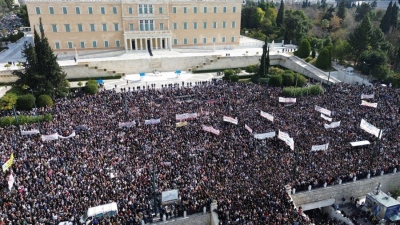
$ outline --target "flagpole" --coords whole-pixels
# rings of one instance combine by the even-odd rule
[[[375,146],[372,153],[371,163],[370,164],[371,169],[372,171],[372,167],[378,152],[380,147],[379,148],[380,144],[380,140],[382,129],[380,129],[379,132],[378,137],[377,137]]]
[[[298,161],[298,154],[299,150],[297,146],[296,148],[295,158],[295,162],[293,170],[293,180],[295,180],[296,176],[297,167]]]

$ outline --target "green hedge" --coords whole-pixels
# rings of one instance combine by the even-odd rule
[[[53,102],[52,98],[48,95],[40,95],[38,98],[36,104],[37,102],[37,107],[42,107],[53,106],[54,103]]]
[[[26,95],[19,96],[17,102],[17,109],[20,110],[30,110],[34,107],[36,98],[31,94],[24,94]]]
[[[97,93],[98,91],[98,85],[97,81],[93,80],[89,80],[86,84],[84,88],[85,93],[89,94],[93,94],[92,95]]]
[[[85,81],[89,80],[88,79],[97,81],[98,80],[104,80],[119,79],[123,76],[121,75],[114,75],[114,76],[98,77],[88,77],[76,78],[68,79],[69,82]]]
[[[282,92],[282,95],[285,97],[293,97],[311,95],[320,95],[324,93],[324,92],[323,88],[319,85],[312,85],[308,87],[285,87]]]
[[[23,115],[17,116],[19,124],[28,124],[37,123],[37,117],[38,117],[40,122],[42,122],[46,121],[46,122],[54,120],[51,114],[47,114],[45,115],[33,116],[29,116]],[[14,116],[7,116],[5,117],[0,117],[0,126],[3,127],[13,125],[17,125],[17,123]]]

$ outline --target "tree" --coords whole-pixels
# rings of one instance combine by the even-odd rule
[[[326,20],[330,21],[333,16],[334,16],[333,14],[335,10],[333,7],[332,7],[328,8],[328,9],[324,15],[322,19],[326,19]]]
[[[254,6],[245,6],[242,10],[241,15],[242,13],[241,21],[241,25],[242,29],[246,28],[251,29],[258,28],[260,25],[264,17],[265,13],[261,8]]]
[[[98,84],[97,82],[93,80],[89,80],[86,84],[84,88],[85,93],[90,94],[92,95],[97,93],[98,91]]]
[[[334,60],[338,60],[341,63],[343,63],[346,58],[347,58],[349,54],[349,49],[351,48],[350,44],[347,41],[340,39],[337,41],[336,41],[333,47],[332,52],[332,57]]]
[[[57,56],[55,56],[44,33],[41,18],[40,19],[39,27],[40,29],[40,37],[35,28],[34,31],[34,45],[25,43],[22,53],[23,57],[27,60],[23,64],[24,70],[17,70],[12,73],[18,76],[17,85],[27,85],[35,92],[39,94],[48,94],[54,96],[59,93],[66,92],[66,73],[62,71],[62,69],[57,61]]]
[[[332,17],[329,23],[329,27],[331,31],[335,31],[339,29],[340,29],[341,25],[341,20],[343,20],[339,17],[337,16],[333,16],[335,17]]]
[[[377,6],[377,0],[374,0],[371,4],[372,9],[373,8],[376,8]]]
[[[21,18],[22,25],[25,26],[30,26],[29,19],[28,15],[27,8],[26,4],[22,4],[24,5],[19,6],[17,13],[16,13],[19,18]]]
[[[281,26],[283,25],[284,17],[284,4],[283,0],[281,0],[280,7],[278,11],[277,18],[276,17],[276,22],[277,26]]]
[[[343,20],[344,20],[347,14],[346,4],[346,0],[342,0],[339,5],[338,9],[338,13],[337,11],[336,16],[337,16]]]
[[[320,53],[317,58],[316,63],[316,67],[320,68],[321,69],[328,69],[331,63],[330,60],[330,53],[328,49],[329,48],[324,48]]]
[[[285,41],[286,40],[292,40],[296,43],[300,43],[303,38],[306,37],[307,32],[311,29],[312,26],[310,21],[303,11],[298,10],[294,11],[288,9],[285,13],[285,18],[283,28],[284,32],[283,36]]]
[[[349,35],[349,37],[348,41],[352,49],[353,56],[355,56],[355,60],[356,66],[358,63],[358,58],[361,54],[363,51],[367,50],[370,45],[371,41],[372,27],[369,17],[365,17],[361,23],[355,28],[354,32]]]
[[[361,5],[362,6],[358,6],[355,13],[356,15],[355,14],[355,19],[358,23],[358,21],[362,21],[371,11],[372,9],[370,5],[366,3],[363,2]]]
[[[265,78],[268,73],[269,69],[269,54],[268,43],[268,39],[266,38],[264,42],[262,56],[260,62],[260,66],[257,75],[258,76],[254,78],[257,79],[254,81],[258,82],[259,78]]]
[[[37,100],[37,105],[38,107],[42,107],[53,106],[53,101],[51,97],[47,95],[40,95]]]
[[[391,23],[391,19],[392,5],[392,1],[391,1],[388,6],[386,11],[382,19],[379,27],[381,28],[382,32],[386,34],[387,33],[389,32]]]
[[[6,93],[0,100],[0,109],[3,110],[11,110],[13,105],[15,105],[17,102],[18,96],[14,93]]]
[[[398,12],[399,8],[395,2],[392,8],[390,22],[391,29],[396,29],[398,24]]]
[[[35,103],[35,97],[31,94],[26,94],[19,97],[18,96],[17,104],[17,108],[20,110],[30,110],[34,107]]]
[[[298,50],[293,54],[301,58],[307,58],[310,54],[311,50],[310,41],[309,43],[308,39],[303,39],[303,40],[298,48]]]

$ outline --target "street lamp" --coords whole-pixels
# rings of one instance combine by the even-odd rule
[[[367,66],[368,75],[366,76],[369,76],[370,71],[369,66],[372,64],[368,64],[364,61],[363,60],[363,64]],[[364,83],[364,77],[363,75],[362,86]]]
[[[34,113],[35,111],[35,116],[37,119],[38,125],[38,129],[40,133],[41,130],[40,121],[38,116],[37,113],[37,109],[35,101],[36,101],[36,97],[34,103],[35,110]],[[33,91],[31,88],[30,90],[32,94],[32,96],[34,96]]]

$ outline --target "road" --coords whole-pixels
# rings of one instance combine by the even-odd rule
[[[27,35],[19,40],[18,42],[14,43],[12,43],[7,46],[10,48],[0,54],[0,63],[15,62],[20,62],[25,61],[25,58],[22,57],[22,52],[24,45],[25,41],[29,42],[27,43],[32,43],[32,35]]]

